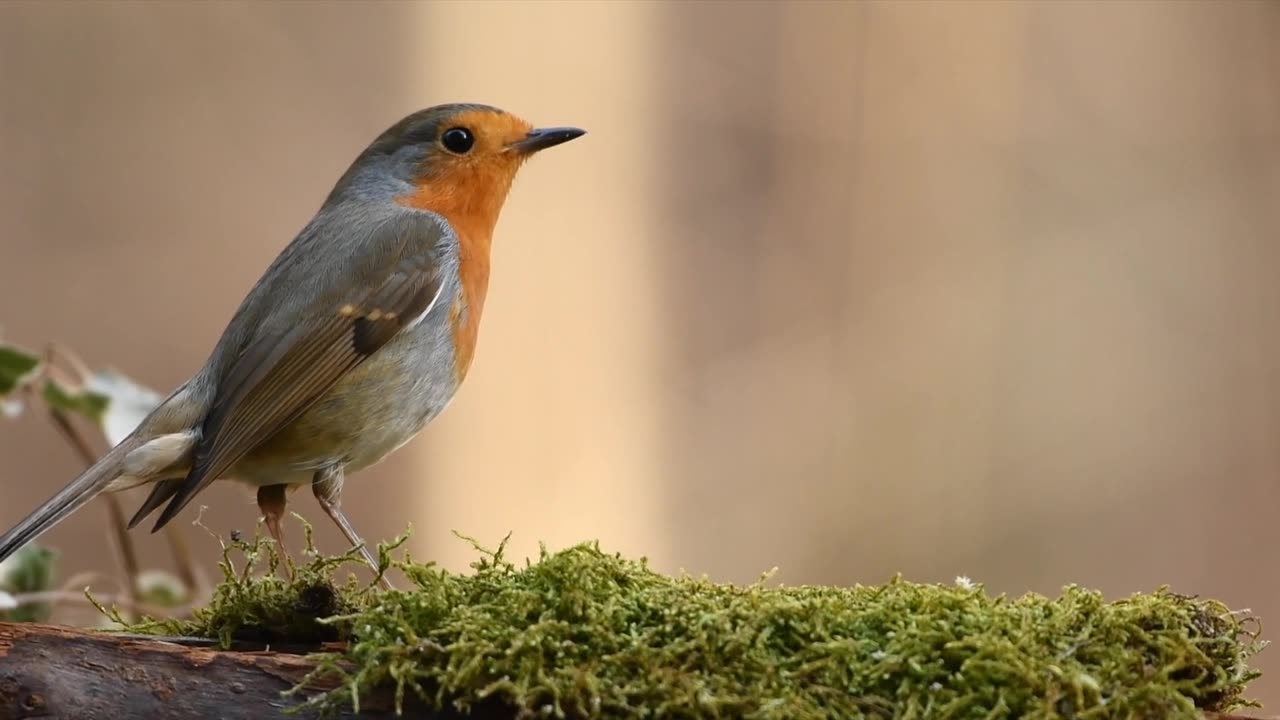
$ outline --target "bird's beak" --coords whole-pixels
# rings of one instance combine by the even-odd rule
[[[522,139],[511,144],[510,148],[520,154],[527,155],[567,142],[583,135],[587,131],[571,127],[556,127],[554,128],[540,128],[532,130]]]

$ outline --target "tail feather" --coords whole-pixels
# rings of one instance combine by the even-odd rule
[[[184,478],[178,477],[161,480],[155,483],[151,491],[127,525],[128,529],[132,529],[156,509],[165,503],[176,494],[182,487]]]
[[[123,442],[110,450],[104,456],[7,532],[0,536],[0,561],[6,559],[19,549],[53,527],[74,512],[92,500],[104,490],[120,475],[123,462],[130,448],[128,442]]]

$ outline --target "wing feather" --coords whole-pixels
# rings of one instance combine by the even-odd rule
[[[219,387],[194,455],[192,469],[169,500],[152,531],[162,528],[197,494],[249,452],[301,415],[347,374],[434,306],[443,288],[443,275],[435,245],[442,231],[435,224],[391,222],[372,239],[350,272],[323,279],[333,288],[301,311],[293,330],[282,335],[256,338],[232,363]],[[362,288],[344,291],[340,285],[354,277],[373,280]],[[434,233],[431,237],[409,235],[424,232]]]

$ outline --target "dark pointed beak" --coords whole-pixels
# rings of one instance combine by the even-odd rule
[[[583,135],[586,131],[578,128],[568,127],[557,127],[553,128],[540,128],[530,131],[525,138],[510,145],[512,149],[522,154],[530,154],[567,142]]]

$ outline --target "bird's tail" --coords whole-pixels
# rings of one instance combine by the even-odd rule
[[[0,561],[6,559],[20,548],[50,529],[105,490],[120,475],[123,463],[133,443],[127,440],[113,448],[91,466],[36,509],[14,527],[0,537]]]

